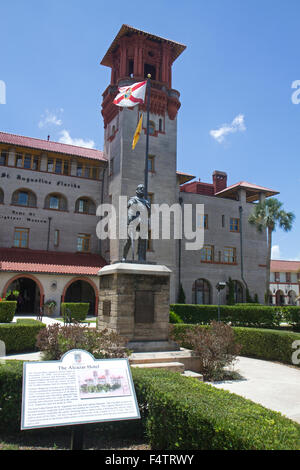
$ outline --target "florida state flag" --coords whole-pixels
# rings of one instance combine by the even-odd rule
[[[134,84],[130,86],[120,87],[119,89],[119,93],[113,102],[116,105],[122,107],[132,107],[145,101],[145,96],[147,81],[139,82]]]

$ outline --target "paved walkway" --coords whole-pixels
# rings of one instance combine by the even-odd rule
[[[234,368],[241,374],[243,380],[220,382],[212,384],[217,388],[221,388],[242,396],[275,411],[280,412],[287,417],[299,423],[300,423],[300,368],[292,367],[268,361],[239,357]]]

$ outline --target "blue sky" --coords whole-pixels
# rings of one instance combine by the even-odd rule
[[[300,259],[299,231],[300,227],[300,211],[297,194],[300,183],[300,104],[292,104],[292,82],[300,79],[299,56],[299,30],[300,0],[185,0],[153,0],[149,2],[135,2],[91,0],[2,0],[0,6],[1,27],[0,32],[1,45],[0,78],[6,85],[6,105],[0,104],[0,127],[2,131],[46,139],[50,133],[51,139],[103,148],[103,126],[101,112],[101,95],[109,83],[111,70],[98,64],[123,23],[185,44],[187,48],[173,66],[173,87],[181,93],[181,107],[178,117],[178,169],[195,175],[203,181],[211,182],[211,175],[215,169],[228,172],[228,185],[244,180],[277,190],[286,210],[295,212],[296,218],[293,231],[287,234],[278,229],[274,235],[274,252],[283,259]]]

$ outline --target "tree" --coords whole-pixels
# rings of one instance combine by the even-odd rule
[[[272,235],[278,225],[281,228],[286,232],[291,230],[295,216],[292,212],[287,212],[282,209],[283,204],[277,198],[271,198],[257,204],[256,204],[253,212],[248,219],[249,223],[255,226],[259,232],[267,231],[267,246],[266,269],[265,303],[269,305],[269,294],[270,272],[272,242]]]
[[[177,303],[181,304],[185,304],[186,300],[186,298],[184,290],[182,285],[180,282],[180,287],[178,297]]]

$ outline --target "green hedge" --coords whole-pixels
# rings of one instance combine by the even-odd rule
[[[2,300],[1,302],[0,300],[0,323],[8,323],[12,321],[16,311],[17,303],[16,301],[6,301]]]
[[[300,340],[300,333],[285,331],[237,327],[233,327],[236,342],[242,346],[240,354],[242,356],[281,362],[285,364],[293,365],[292,360],[292,354],[296,350],[292,348],[293,341]],[[172,332],[175,341],[183,342],[183,347],[190,348],[189,344],[184,342],[184,337],[187,330],[195,327],[197,325],[189,324],[177,324],[172,326]],[[202,326],[207,328],[210,326]]]
[[[278,328],[283,321],[291,324],[296,328],[298,324],[300,329],[300,307],[286,306],[288,307],[278,307],[253,304],[254,305],[245,304],[232,306],[224,305],[220,305],[220,320],[226,323],[230,323],[234,326],[265,328]],[[177,314],[185,324],[208,324],[213,320],[218,320],[218,305],[212,305],[178,304],[172,304],[169,309]]]
[[[18,320],[17,323],[13,323],[0,325],[0,340],[4,341],[6,349],[6,353],[33,351],[36,349],[36,338],[40,330],[46,326],[42,323],[35,320]]]
[[[89,309],[89,303],[62,303],[61,306],[61,314],[65,320],[68,313],[71,315],[71,319],[74,321],[80,322],[85,320],[87,316]]]
[[[190,450],[194,449],[205,450],[283,450],[300,449],[300,425],[284,417],[279,413],[267,409],[244,398],[190,378],[184,377],[177,373],[159,370],[133,369],[133,376],[139,404],[143,409],[147,408],[148,412],[146,424],[147,433],[152,449],[163,450]]]
[[[190,378],[184,377],[177,373],[155,369],[150,370],[133,368],[132,373],[142,418],[145,423],[147,435],[152,448],[162,450],[190,450],[194,449],[205,450],[229,449],[234,450],[300,450],[300,425],[284,417],[279,413],[267,409],[244,398]],[[22,361],[10,361],[0,366],[0,431],[6,434],[20,430],[22,386]],[[130,423],[136,423],[137,430],[141,424],[139,420]]]

